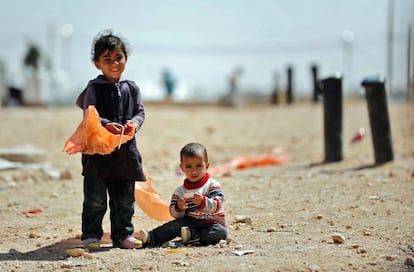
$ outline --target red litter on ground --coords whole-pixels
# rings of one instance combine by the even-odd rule
[[[43,210],[39,209],[32,209],[34,210],[23,211],[22,214],[27,215],[38,214],[43,212]]]
[[[358,130],[358,131],[353,137],[351,141],[351,143],[356,143],[361,141],[364,137],[366,133],[365,129],[364,127],[360,127]]]

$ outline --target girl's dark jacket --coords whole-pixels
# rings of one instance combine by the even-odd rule
[[[143,103],[140,91],[135,82],[127,80],[121,78],[119,82],[114,84],[108,81],[103,75],[99,75],[96,79],[90,80],[85,89],[79,96],[76,103],[83,110],[87,109],[89,105],[94,105],[100,117],[103,126],[110,122],[116,122],[125,126],[126,120],[132,120],[136,125],[137,130],[141,127],[145,119],[145,115]],[[137,148],[135,136],[133,139],[121,145],[120,149],[116,148],[111,154],[105,155],[90,155],[82,154],[83,175],[131,181],[146,181],[145,176],[143,172],[142,165],[141,155]]]

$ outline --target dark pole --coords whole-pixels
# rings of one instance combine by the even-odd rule
[[[291,66],[288,66],[287,71],[287,104],[292,104],[293,102],[293,88],[292,84],[293,70]]]
[[[385,79],[382,77],[371,77],[363,80],[361,84],[365,89],[365,91],[368,108],[370,122],[372,138],[375,156],[375,164],[381,164],[393,160],[393,153],[391,132],[388,114],[387,101],[385,86]]]
[[[313,81],[313,100],[315,103],[318,102],[319,89],[318,74],[318,67],[316,65],[312,65],[311,68],[312,75]]]
[[[325,162],[332,162],[339,161],[343,159],[342,145],[342,76],[339,74],[333,77],[329,77],[321,81],[321,85],[323,97],[324,123],[324,133],[325,155]]]

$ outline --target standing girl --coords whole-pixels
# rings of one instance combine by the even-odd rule
[[[141,242],[133,237],[134,228],[132,222],[132,216],[134,212],[134,201],[135,181],[146,181],[142,168],[141,156],[134,138],[127,142],[108,155],[90,155],[82,154],[82,161],[84,181],[84,196],[82,218],[82,232],[81,239],[85,248],[96,249],[100,247],[99,243],[103,235],[102,221],[107,209],[107,194],[109,197],[110,218],[111,226],[111,237],[114,246],[128,249],[141,247]],[[145,117],[144,107],[140,91],[137,85],[132,81],[122,78],[122,74],[125,68],[128,57],[128,50],[126,42],[118,36],[106,31],[97,35],[93,41],[92,48],[92,60],[97,69],[103,73],[90,81],[77,100],[77,105],[85,111],[90,105],[94,105],[98,112],[101,119],[101,124],[110,132],[116,134],[128,134],[135,133],[143,124]]]

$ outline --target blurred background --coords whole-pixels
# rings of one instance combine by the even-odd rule
[[[19,103],[19,92],[27,104],[57,105],[72,104],[89,80],[97,76],[98,72],[91,61],[90,52],[92,40],[97,33],[108,28],[126,38],[132,49],[124,76],[137,82],[146,101],[169,99],[176,101],[215,101],[231,90],[231,82],[237,79],[237,88],[240,93],[269,96],[275,88],[284,90],[287,83],[286,69],[292,69],[294,89],[297,96],[311,97],[313,85],[311,69],[317,67],[318,77],[322,78],[339,72],[343,74],[344,93],[348,95],[363,95],[360,85],[364,77],[374,75],[385,75],[387,84],[387,90],[394,98],[405,97],[412,83],[412,36],[414,24],[414,0],[315,0],[311,1],[293,0],[123,0],[116,1],[100,0],[77,1],[61,0],[31,1],[27,0],[0,1],[0,96],[14,95],[18,100],[8,104]],[[166,94],[165,85],[170,80],[170,93]]]

